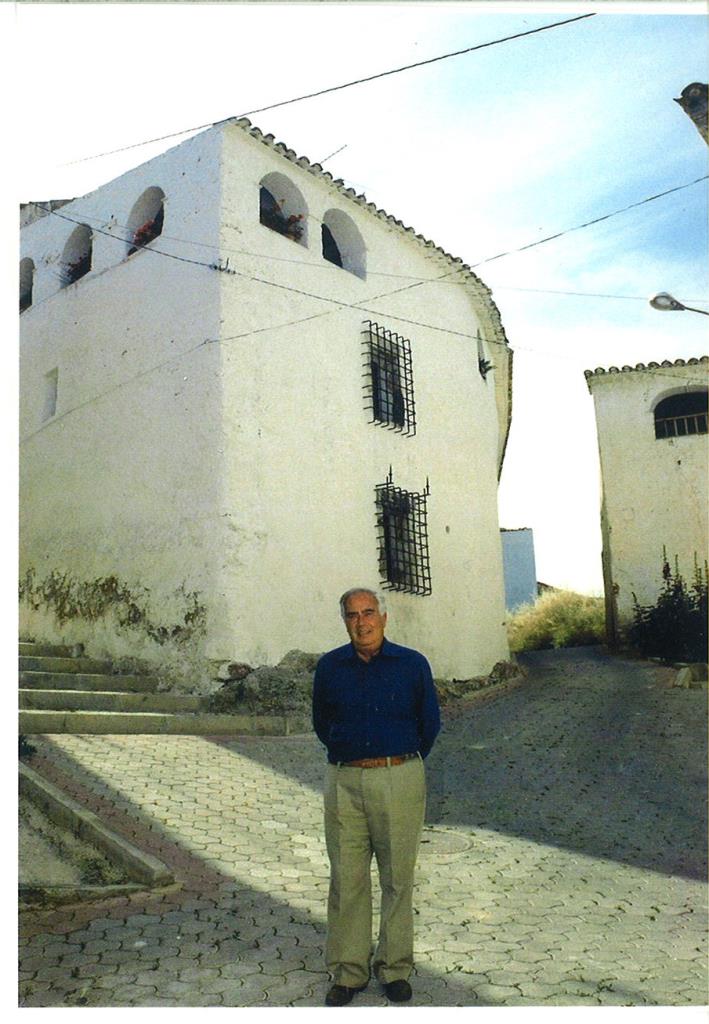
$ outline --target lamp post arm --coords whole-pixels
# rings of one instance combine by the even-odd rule
[[[709,317],[709,311],[704,310],[693,307],[683,306],[683,308],[687,310],[696,312],[704,315],[708,315]]]

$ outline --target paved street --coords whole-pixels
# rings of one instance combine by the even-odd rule
[[[417,874],[415,1006],[692,1006],[707,1004],[706,935],[706,690],[669,690],[670,670],[615,659],[589,648],[529,655],[524,686],[445,713],[443,732],[429,760],[429,809]],[[178,882],[168,891],[21,915],[20,1005],[26,1006],[322,1006],[328,981],[323,962],[328,869],[320,816],[324,753],[314,737],[226,739],[172,736],[64,736],[36,737],[32,766],[135,843],[168,863]],[[358,1007],[387,1005],[375,981],[355,1000]]]

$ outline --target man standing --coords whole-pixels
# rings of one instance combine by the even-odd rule
[[[328,905],[327,965],[334,983],[325,997],[327,1006],[343,1006],[369,984],[372,916],[370,872],[372,853],[376,856],[382,894],[379,937],[372,968],[390,1000],[403,1003],[413,995],[408,980],[413,964],[413,876],[425,811],[424,761],[440,728],[439,708],[429,664],[421,654],[384,638],[387,616],[382,596],[367,588],[354,588],[340,598],[340,608],[351,642],[322,656],[315,671],[313,697],[313,722],[316,733],[327,749],[328,766],[325,790],[325,835],[331,871]]]

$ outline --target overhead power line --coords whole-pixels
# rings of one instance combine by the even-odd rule
[[[521,247],[498,255],[471,265],[474,268],[505,256],[528,250],[553,239],[562,237],[572,232],[598,223],[631,209],[642,206],[650,202],[689,187],[709,178],[708,174],[692,181],[667,190],[610,213]],[[274,282],[240,271],[231,269],[228,273],[278,288],[283,289],[341,307],[347,307],[381,315],[379,311],[371,310],[357,304],[353,304]],[[447,279],[466,270],[462,265],[454,268],[435,278],[412,279],[405,277],[410,283],[395,289],[368,297],[365,301],[369,302],[392,296],[427,284],[438,283],[457,284]],[[161,250],[150,244],[141,248],[160,256],[217,271],[224,269],[221,265],[183,257]],[[33,204],[48,213],[61,219],[80,225],[86,222],[78,218],[69,216],[40,203]],[[125,244],[131,240],[116,235],[99,227],[95,227],[92,230]],[[409,323],[414,326],[428,327],[438,329],[435,325],[428,325],[401,317],[395,317],[402,322]],[[264,327],[246,333],[258,333],[263,330],[276,329]],[[309,316],[303,319],[313,319],[326,313]],[[314,266],[306,261],[296,261],[307,266]],[[612,298],[627,298],[623,296],[598,296]],[[243,255],[256,256],[243,251]],[[473,337],[472,335],[460,334],[464,337]],[[242,250],[227,250],[238,253]],[[399,276],[383,274],[381,276]],[[233,337],[245,337],[241,334]],[[572,292],[562,294],[578,294]]]
[[[692,186],[708,179],[709,175],[704,175],[696,179],[663,191],[619,209],[514,249],[511,249],[469,265],[473,269],[507,256],[523,252],[582,229],[602,222],[616,216]],[[164,235],[165,239],[221,252],[241,255],[257,259],[269,260],[273,262],[284,262],[314,268],[321,265],[307,261],[250,252],[246,250],[217,246],[204,242]],[[452,285],[458,285],[463,282],[444,280],[448,276],[432,278],[416,278],[411,275],[400,274],[368,268],[367,274],[410,281],[409,287],[430,283],[440,283]],[[78,224],[82,224],[97,220],[96,216],[70,217],[39,203],[33,203],[36,207],[62,219]],[[214,269],[214,265],[197,260],[193,260],[160,250],[151,245],[149,250],[172,259],[204,266]],[[129,241],[99,227],[92,227],[92,230],[123,242]],[[600,295],[596,297],[619,298],[632,298],[629,296]],[[579,295],[591,293],[561,292],[558,294]]]
[[[648,302],[648,295],[627,295],[607,293],[594,293],[556,289],[546,289],[507,285],[496,285],[493,290],[496,293],[500,291],[511,291],[544,295],[556,295],[572,297],[584,297]],[[700,303],[709,302],[707,298],[696,299],[688,298],[684,301]]]
[[[546,237],[513,250],[509,250],[470,265],[474,268],[512,254],[519,253],[562,237],[568,234],[599,223],[632,209],[636,208],[673,193],[689,187],[707,179],[709,175],[704,175],[694,180],[667,190],[612,212]]]
[[[578,16],[469,47],[392,69],[306,94],[242,112],[237,118],[249,116],[321,96],[407,71],[525,37],[530,36],[595,16],[595,12]],[[59,166],[70,166],[165,140],[212,127],[214,123],[210,122],[140,142],[65,163]],[[227,118],[227,122],[236,118]]]
[[[194,353],[199,349],[215,343],[219,344],[234,339],[226,338],[205,339],[182,351],[172,353],[169,357],[138,372],[126,379],[108,387],[101,392],[60,413],[20,439],[20,444],[30,441],[34,437],[52,426],[58,421],[88,406],[93,405],[112,394],[139,379],[147,376]],[[524,352],[546,358],[559,359],[567,362],[572,361],[574,357],[563,353],[546,351],[515,345],[513,353]],[[642,372],[649,375],[671,379],[676,383],[680,378],[675,374],[669,373],[665,370],[646,367]],[[681,380],[682,386],[703,386],[706,382],[706,377],[698,377]],[[291,323],[298,323],[324,314],[316,314]],[[476,336],[469,336],[476,341]],[[685,362],[685,366],[691,365]]]
[[[181,256],[158,249],[152,246],[136,244],[135,249],[144,249],[177,261],[205,267],[211,269],[220,269],[214,265]],[[41,203],[32,204],[47,213],[74,224],[83,225],[86,221],[57,212]],[[91,231],[105,236],[124,244],[135,244],[132,238],[124,238],[97,226],[92,226]]]
[[[448,53],[369,76],[336,86],[331,87],[283,101],[247,111],[239,116],[248,116],[341,90],[403,72],[469,53],[513,40],[543,32],[558,27],[595,16],[595,12],[578,16],[534,29],[514,34],[491,41]]]

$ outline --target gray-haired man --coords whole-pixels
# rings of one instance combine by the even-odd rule
[[[413,876],[425,809],[424,761],[440,728],[438,702],[428,661],[417,651],[391,643],[384,636],[387,618],[382,597],[368,588],[355,588],[342,595],[339,605],[351,642],[322,656],[316,668],[313,695],[313,722],[316,733],[327,749],[329,763],[325,791],[325,833],[331,868],[326,959],[334,983],[326,996],[326,1006],[344,1006],[369,983],[372,915],[370,873],[371,855],[376,856],[382,893],[379,938],[371,967],[392,1002],[405,1002],[413,995],[408,980],[413,964]]]

